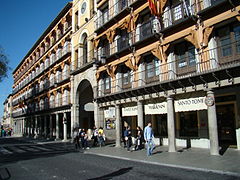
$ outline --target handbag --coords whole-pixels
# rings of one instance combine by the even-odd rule
[[[128,139],[128,137],[126,135],[124,139],[125,139],[126,142]]]

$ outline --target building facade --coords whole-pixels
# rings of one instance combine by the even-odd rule
[[[240,19],[239,12],[240,8],[239,1],[215,0],[205,0],[201,1],[189,0],[176,0],[156,1],[157,7],[144,0],[98,0],[97,5],[97,14],[94,44],[97,52],[97,60],[99,64],[96,74],[98,84],[96,87],[97,95],[95,99],[104,119],[103,124],[106,130],[113,131],[116,135],[116,146],[120,145],[123,130],[126,126],[130,126],[135,136],[137,126],[144,128],[148,121],[152,122],[156,140],[159,144],[168,145],[170,153],[177,151],[175,146],[209,148],[212,155],[218,155],[219,146],[226,144],[231,145],[236,145],[236,131],[240,126],[240,110],[239,78],[240,36]]]
[[[71,93],[72,97],[72,120],[73,128],[77,127],[86,129],[92,129],[94,125],[98,125],[97,116],[96,118],[97,107],[93,100],[96,95],[93,88],[97,86],[97,83],[95,75],[96,73],[96,60],[95,56],[96,52],[94,48],[94,44],[95,28],[94,23],[96,19],[96,0],[85,1],[87,0],[73,0],[73,16],[72,20],[73,24],[72,45],[72,67],[71,71],[72,81]]]
[[[14,128],[14,124],[12,116],[12,95],[10,94],[6,99],[3,104],[4,106],[4,110],[3,114],[2,121],[1,125],[3,125],[3,128]]]
[[[70,74],[71,58],[71,44],[72,22],[72,3],[68,3],[62,10],[32,47],[13,72],[14,83],[13,86],[13,116],[16,126],[16,133],[30,136],[47,138],[66,139],[71,136],[71,94],[70,96],[71,88]]]

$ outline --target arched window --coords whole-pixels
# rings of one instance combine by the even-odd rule
[[[64,25],[64,33],[67,31],[68,27],[68,22],[65,22]]]
[[[67,41],[64,43],[63,50],[63,55],[64,55],[69,52],[71,51],[70,45],[71,45],[69,41]]]
[[[67,89],[64,90],[63,99],[63,105],[68,105],[69,103],[69,90]]]
[[[57,51],[57,60],[61,58],[62,56],[62,51],[60,47],[59,47]]]
[[[50,65],[54,63],[55,61],[55,54],[53,52],[50,57]]]
[[[45,68],[48,68],[49,66],[49,58],[46,58],[45,63]]]
[[[50,86],[54,85],[54,75],[55,74],[51,73],[50,78]]]
[[[50,101],[49,105],[50,103],[50,108],[54,108],[54,98],[55,100],[53,93],[50,97]]]
[[[67,64],[65,64],[63,69],[62,76],[63,79],[67,79],[69,76],[69,65]]]
[[[88,61],[88,54],[87,56],[88,48],[87,41],[87,37],[85,37],[83,43],[83,64],[86,64]]]

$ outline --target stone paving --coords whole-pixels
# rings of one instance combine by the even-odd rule
[[[102,156],[112,157],[116,158],[143,162],[153,164],[157,164],[172,167],[181,167],[179,168],[198,170],[205,171],[209,171],[226,174],[231,174],[236,175],[240,177],[240,151],[236,149],[228,148],[223,155],[218,156],[214,156],[210,155],[209,149],[189,148],[190,149],[178,148],[178,152],[172,153],[168,153],[168,146],[162,146],[156,147],[152,156],[147,157],[146,150],[134,151],[129,152],[123,148],[117,148],[112,145],[102,147],[94,148],[85,151],[85,153],[101,155]]]

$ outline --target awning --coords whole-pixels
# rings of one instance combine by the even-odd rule
[[[122,110],[122,114],[123,118],[125,116],[137,116],[138,112],[137,106],[132,106],[130,107],[123,107]]]
[[[146,115],[153,114],[166,114],[167,112],[167,103],[165,102],[161,102],[163,103],[150,104],[144,105],[145,113]]]
[[[207,109],[207,105],[205,103],[205,98],[207,97],[196,97],[198,98],[193,98],[177,100],[174,102],[175,108],[175,112],[194,111],[199,110],[203,110]]]

